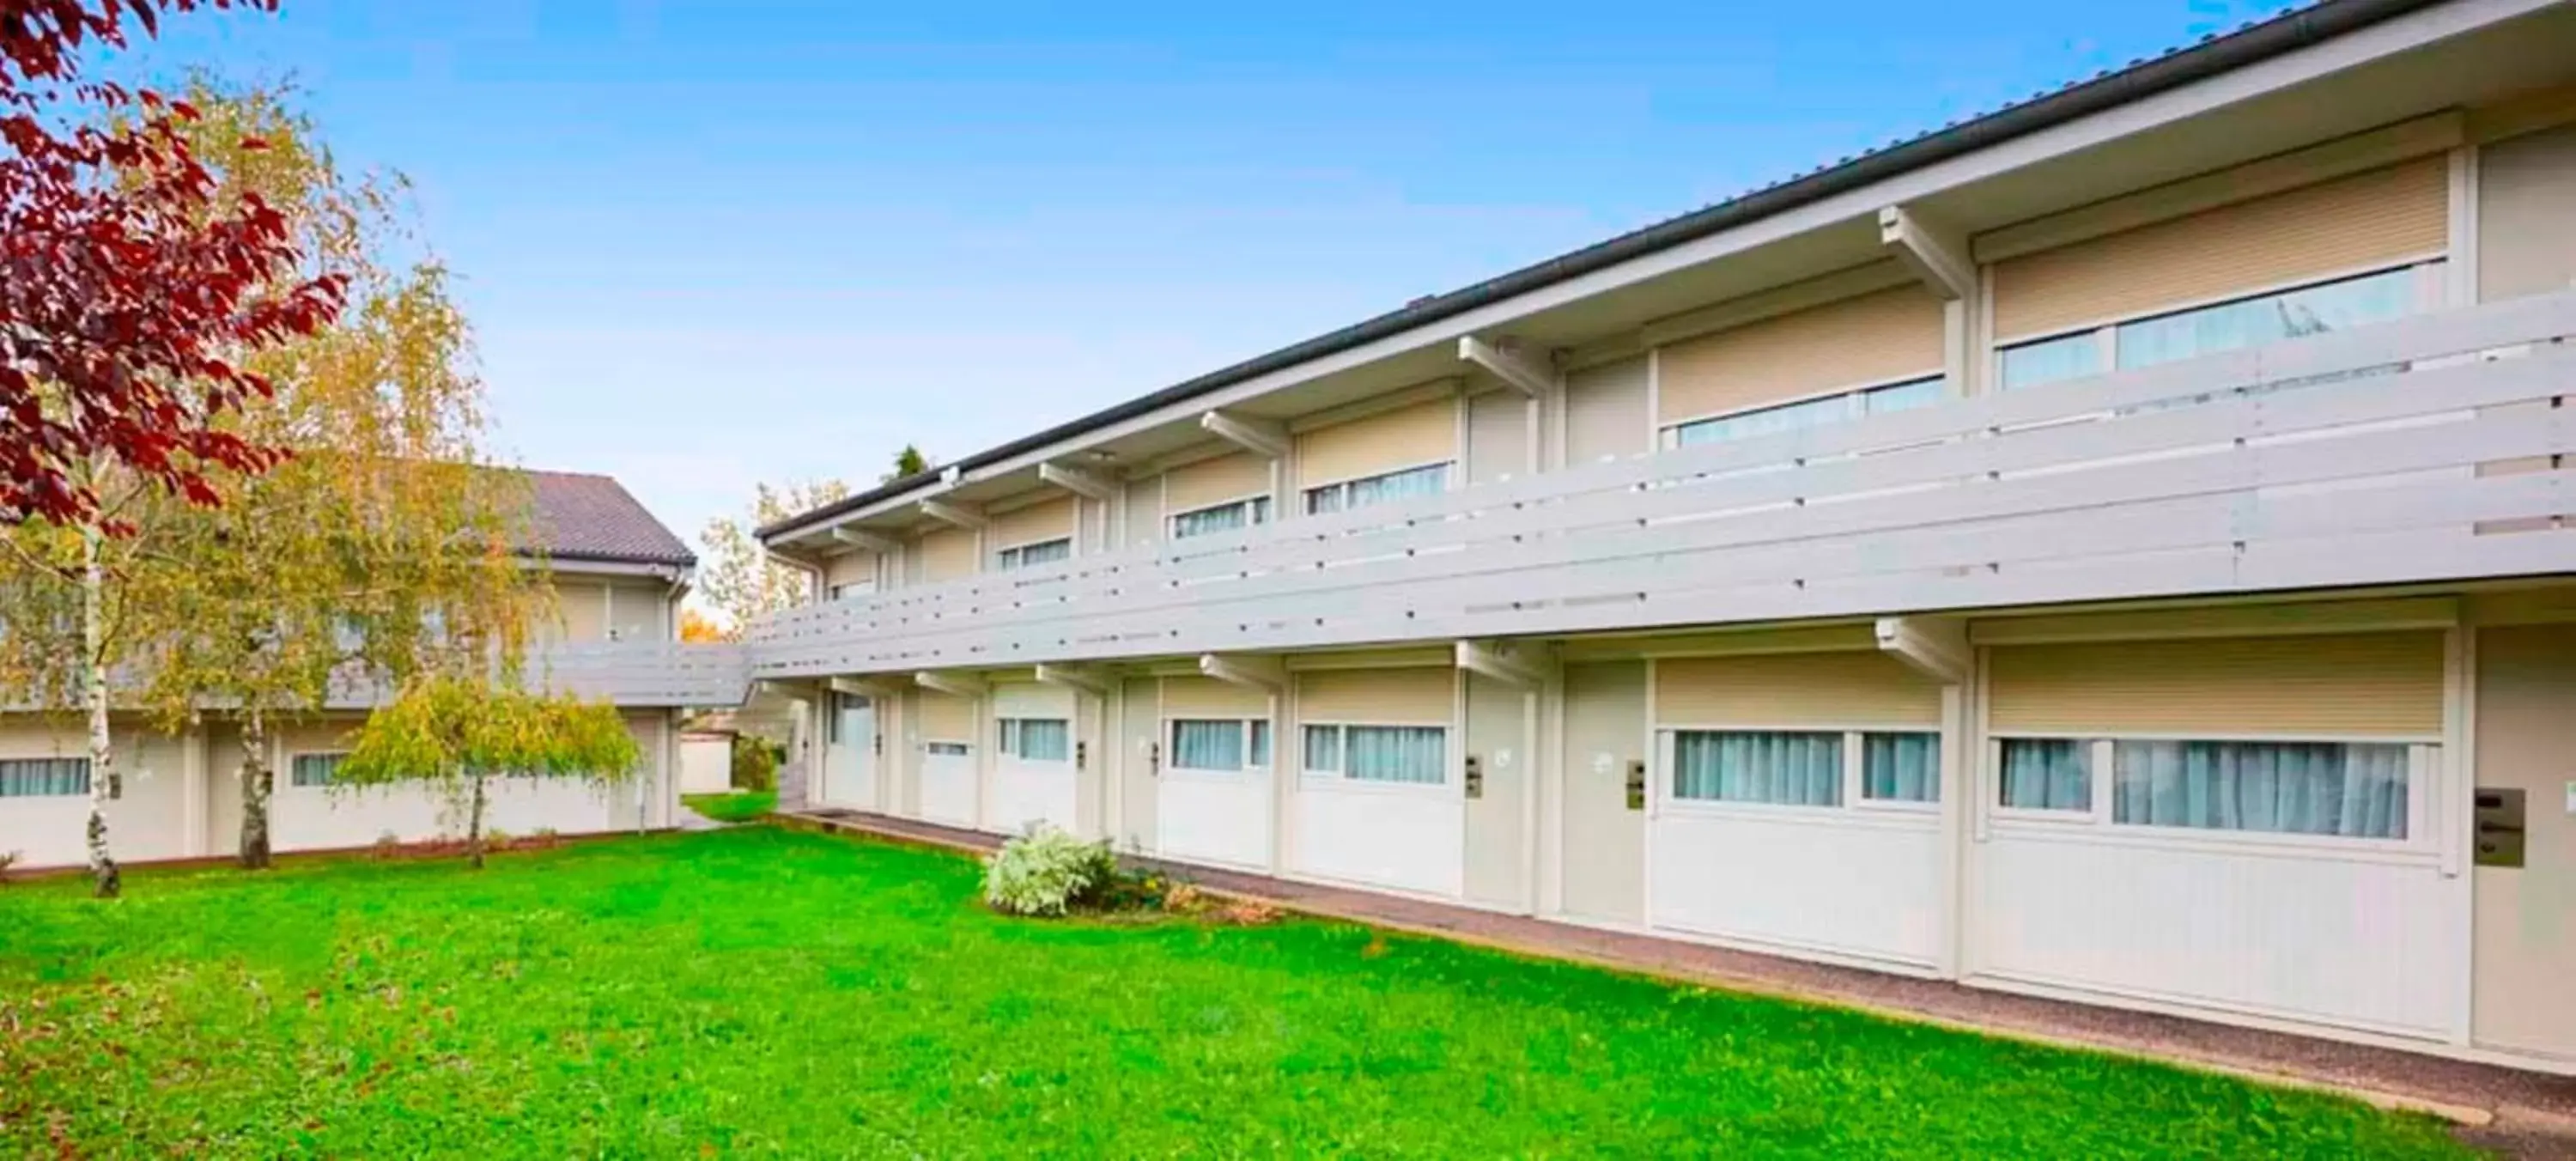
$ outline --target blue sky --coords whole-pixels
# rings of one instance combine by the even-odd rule
[[[865,485],[907,440],[944,459],[1613,234],[2279,9],[2245,0],[1994,0],[1975,7],[1853,0],[1838,4],[1318,2],[1293,6],[621,2],[284,0],[281,14],[196,13],[116,69],[148,76],[202,64],[244,81],[294,80],[345,165],[399,168],[416,182],[426,240],[459,275],[506,457],[529,466],[612,472],[684,536],[746,503],[752,484],[835,475]]]

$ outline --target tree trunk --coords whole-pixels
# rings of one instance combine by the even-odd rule
[[[239,845],[239,864],[244,869],[265,869],[271,865],[270,803],[273,787],[273,775],[265,760],[266,753],[264,716],[254,708],[243,719],[244,760],[239,772],[243,811]]]
[[[101,533],[94,521],[82,529],[83,589],[83,683],[87,709],[90,776],[86,839],[88,862],[95,898],[115,898],[121,894],[121,872],[110,852],[105,811],[115,785],[114,759],[109,711],[110,706],[109,673],[105,662],[103,605],[105,582]]]
[[[485,853],[483,831],[483,817],[485,805],[485,785],[483,775],[472,775],[469,808],[469,823],[468,846],[471,867],[476,870],[484,869]]]

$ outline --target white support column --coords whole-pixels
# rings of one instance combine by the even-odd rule
[[[982,531],[990,522],[980,506],[959,502],[925,499],[918,502],[921,512],[934,519],[968,531]]]
[[[1208,433],[1262,457],[1274,460],[1283,459],[1288,455],[1291,443],[1285,424],[1274,420],[1254,419],[1211,410],[1200,417],[1200,426]]]
[[[1507,644],[1460,640],[1455,643],[1455,661],[1457,668],[1477,673],[1523,690],[1535,690],[1545,683],[1546,664],[1526,651]]]
[[[1081,469],[1043,462],[1037,467],[1041,481],[1095,501],[1106,503],[1115,499],[1118,493],[1117,486],[1108,480]]]
[[[1970,772],[1978,755],[1972,736],[1976,654],[1961,618],[1885,617],[1874,624],[1878,649],[1941,686],[1940,780],[1939,807],[1941,841],[1938,874],[1943,921],[1936,942],[1935,963],[1944,978],[1958,978],[1965,973],[1964,955],[1967,915],[1967,875]]]
[[[923,671],[914,674],[913,681],[920,687],[952,696],[971,699],[981,698],[989,688],[986,682],[969,674]]]
[[[1460,360],[1483,368],[1530,400],[1541,399],[1561,387],[1561,375],[1553,364],[1553,357],[1524,349],[1508,338],[1498,343],[1488,343],[1472,335],[1459,338],[1457,353]]]
[[[1199,656],[1198,667],[1202,675],[1221,681],[1274,693],[1282,692],[1287,685],[1287,675],[1283,664],[1275,656],[1245,655],[1222,655],[1210,653]]]
[[[847,526],[836,526],[830,530],[831,538],[836,542],[882,555],[892,554],[898,547],[897,542],[889,538]]]
[[[1945,301],[1963,301],[1975,294],[1975,268],[1964,236],[1932,226],[1901,206],[1882,207],[1879,216],[1882,245],[1921,280],[1927,289]]]
[[[1112,680],[1105,672],[1087,666],[1041,663],[1035,667],[1035,679],[1042,684],[1054,685],[1097,696],[1106,696]]]

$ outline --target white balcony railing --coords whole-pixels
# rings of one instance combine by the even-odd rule
[[[2563,398],[2576,388],[2576,292],[2519,300],[1819,428],[1575,468],[1388,505],[791,610],[754,626],[743,646],[752,677],[786,677],[1907,612],[2182,594],[2247,592],[2576,571],[2576,533],[2533,519],[2576,512],[2568,474],[2543,458],[2576,451]],[[2519,460],[2542,470],[2483,474],[2479,466]]]

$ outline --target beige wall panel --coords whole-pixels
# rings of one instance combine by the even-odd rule
[[[559,640],[570,642],[598,642],[606,639],[607,618],[602,584],[595,580],[584,580],[557,576],[553,584],[557,607],[556,622]]]
[[[825,589],[826,595],[836,586],[873,581],[877,579],[877,554],[864,550],[854,549],[826,560],[824,568]]]
[[[993,515],[988,533],[994,551],[1019,545],[1071,537],[1075,534],[1077,509],[1074,497],[1067,495]]]
[[[1297,437],[1298,479],[1301,488],[1457,459],[1457,399],[1444,397],[1301,434]]]
[[[2478,177],[2479,293],[2482,302],[2576,287],[2576,125],[2568,125],[2486,146],[2481,152]]]
[[[977,572],[975,533],[966,529],[940,528],[924,534],[917,543],[917,556],[920,562],[920,578],[923,583],[933,583],[970,576]]]
[[[1271,461],[1245,451],[1203,460],[1172,469],[1162,477],[1164,515],[1172,515],[1271,493]]]
[[[2097,643],[1998,648],[1990,652],[1989,721],[1997,731],[2166,733],[2183,735],[2430,736],[2443,732],[2444,636],[2438,630],[2310,637]]]
[[[1572,372],[1567,376],[1564,460],[1571,465],[1643,454],[1651,450],[1648,358],[1641,356]]]
[[[2526,863],[2520,867],[2474,867],[2474,1038],[2483,1046],[2576,1058],[2576,1005],[2567,1001],[2568,982],[2576,979],[2576,815],[2566,808],[2567,783],[2576,777],[2576,624],[2486,629],[2479,636],[2477,669],[2476,782],[2482,787],[2520,788],[2526,793]]]
[[[1455,670],[1447,667],[1409,667],[1388,669],[1311,672],[1297,675],[1301,721],[1381,724],[1450,725],[1455,714]]]
[[[1168,718],[1267,718],[1270,714],[1270,695],[1256,688],[1203,677],[1169,677],[1161,680],[1161,716]]]
[[[1165,512],[1162,505],[1162,481],[1160,477],[1128,481],[1124,488],[1124,544],[1132,546],[1155,543],[1163,538]]]
[[[1516,391],[1489,391],[1468,399],[1467,483],[1482,484],[1522,476],[1530,471],[1532,400]]]
[[[1661,347],[1657,375],[1658,421],[1665,424],[1764,405],[1865,383],[1941,373],[1944,365],[1943,309],[1940,301],[1918,286],[1905,285]]]
[[[974,702],[970,700],[926,689],[917,691],[917,709],[920,725],[919,740],[980,743],[975,726]]]
[[[1664,725],[1738,725],[1750,727],[1814,725],[1882,725],[1939,728],[1941,688],[1879,652],[1850,652],[1666,659],[1656,662],[1656,717]]]
[[[2314,185],[1997,264],[1993,269],[1994,335],[2008,341],[2197,302],[2438,252],[2448,245],[2447,162],[2439,156]]]

